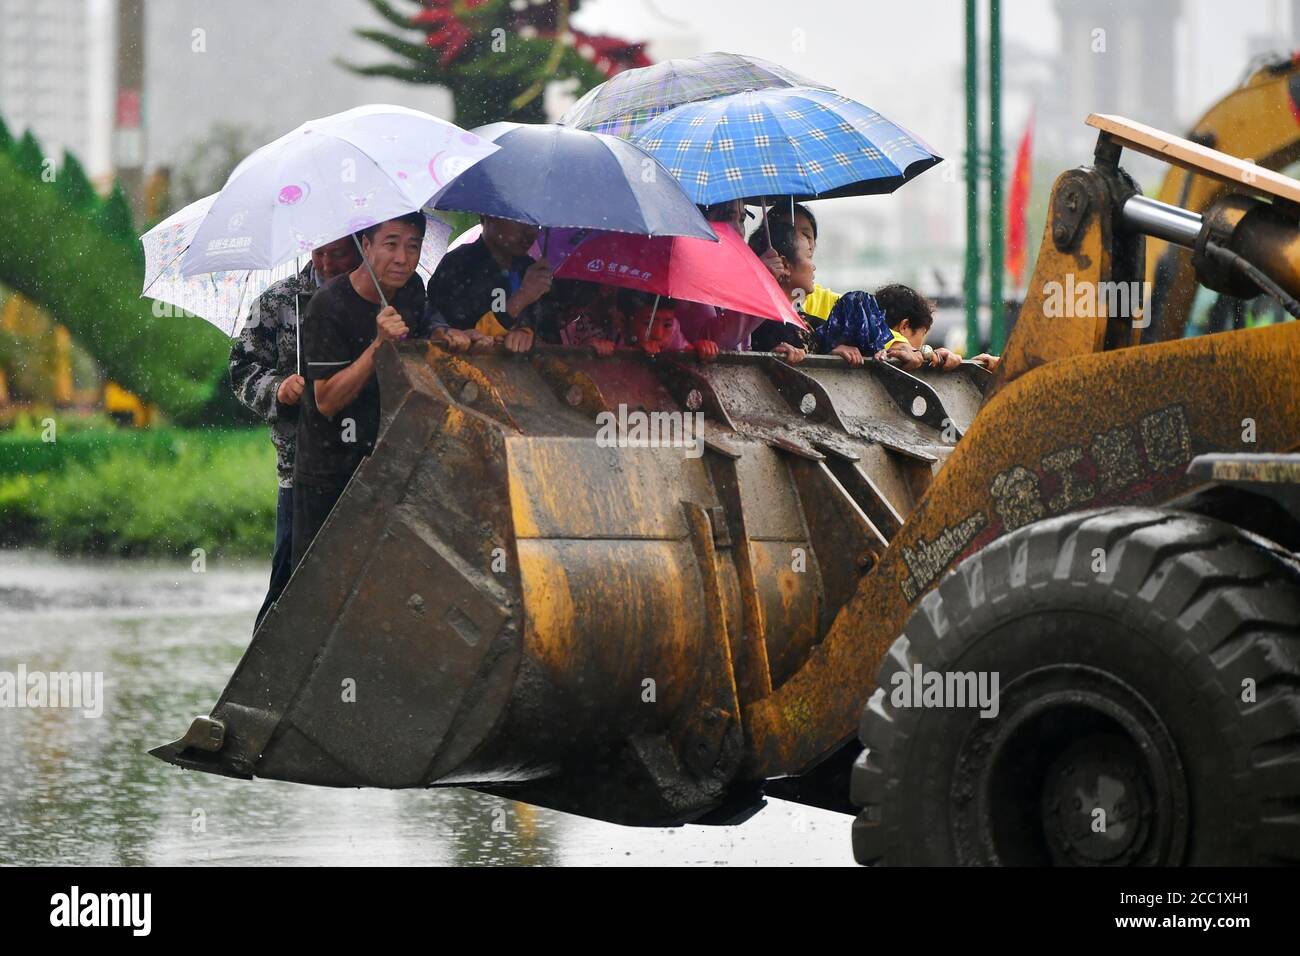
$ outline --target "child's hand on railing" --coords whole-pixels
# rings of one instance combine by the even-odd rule
[[[715,342],[706,339],[697,341],[693,347],[700,362],[711,362],[717,359],[720,350],[718,346]]]
[[[783,359],[789,364],[797,364],[803,361],[806,354],[805,350],[786,342],[780,342],[772,350],[773,354]]]
[[[432,343],[441,345],[451,352],[463,352],[469,349],[473,341],[469,332],[450,328],[440,328],[434,330],[430,338]]]
[[[841,344],[832,349],[831,354],[840,356],[848,364],[855,367],[860,366],[864,363],[864,359],[859,349],[851,345]],[[885,351],[883,350],[875,354],[874,358],[879,361],[883,361],[885,356]]]

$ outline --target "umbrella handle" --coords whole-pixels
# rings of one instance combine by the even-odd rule
[[[642,340],[643,345],[649,340],[654,321],[655,316],[661,295],[657,294],[654,301],[644,336]]]
[[[360,243],[355,232],[352,237],[364,264],[371,278],[381,303],[381,308],[387,308],[389,304],[379,284],[376,276],[368,260],[362,251]]]
[[[301,377],[301,325],[299,301],[299,297],[296,293],[294,296],[295,310],[295,341],[297,370],[297,374]]]
[[[766,204],[766,196],[761,197],[763,210],[763,224],[768,248],[772,249],[772,243],[770,233],[770,226],[768,220],[768,210]]]

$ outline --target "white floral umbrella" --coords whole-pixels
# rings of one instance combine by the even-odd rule
[[[254,152],[238,165],[206,211],[180,260],[181,276],[271,269],[310,253],[312,249],[378,223],[422,208],[433,195],[467,168],[499,149],[496,145],[453,124],[417,110],[388,105],[370,105],[308,122]]]
[[[189,276],[182,275],[181,262],[199,228],[219,194],[213,194],[184,207],[140,237],[146,261],[142,295],[170,305],[204,319],[232,337],[239,334],[247,320],[255,300],[270,285],[299,271],[306,265],[311,252],[290,259],[273,268],[259,269],[235,269]],[[427,282],[447,250],[452,226],[425,208],[426,230],[417,270]]]

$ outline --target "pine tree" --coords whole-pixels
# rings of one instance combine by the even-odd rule
[[[144,261],[143,247],[138,239],[136,225],[129,201],[120,183],[115,181],[112,191],[108,197],[94,213],[94,218],[101,231],[108,237],[128,249],[135,260],[143,267]]]
[[[0,234],[9,238],[0,244],[0,275],[7,287],[48,309],[95,358],[107,375],[180,419],[195,420],[215,397],[223,404],[232,393],[220,385],[230,342],[219,331],[203,322],[183,323],[153,316],[150,303],[140,296],[144,257],[127,196],[117,184],[106,202],[100,202],[80,163],[68,153],[52,184],[41,177],[46,168],[42,147],[30,132],[16,139],[0,119]]]
[[[62,165],[57,178],[57,190],[60,196],[74,208],[88,211],[96,209],[99,204],[98,197],[83,168],[75,156],[65,150]]]
[[[151,303],[140,297],[143,255],[125,196],[118,187],[105,205],[91,212],[74,207],[57,189],[30,176],[30,169],[20,171],[14,155],[0,153],[0,234],[8,238],[0,244],[0,273],[6,286],[39,304],[67,328],[111,378],[177,417],[196,416],[218,391],[228,355],[229,340],[205,322],[184,322],[152,316]],[[38,144],[29,141],[24,148],[29,157],[40,153]]]
[[[19,170],[26,176],[34,180],[40,181],[44,169],[45,159],[41,145],[30,130],[25,131],[12,150],[12,155]]]

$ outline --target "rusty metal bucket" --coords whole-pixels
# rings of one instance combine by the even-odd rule
[[[767,355],[725,355],[715,364],[628,352],[603,360],[584,350],[544,348],[527,357],[500,354],[463,357],[409,344],[382,351],[378,367],[385,416],[374,454],[360,466],[283,595],[265,619],[210,717],[197,718],[184,738],[152,752],[178,766],[241,777],[259,776],[321,785],[390,787],[467,786],[621,823],[670,824],[695,819],[753,790],[740,712],[789,680],[813,651],[864,573],[874,567],[979,405],[987,373],[976,367],[928,381],[879,363],[851,370],[837,358],[811,358],[797,369]]]

